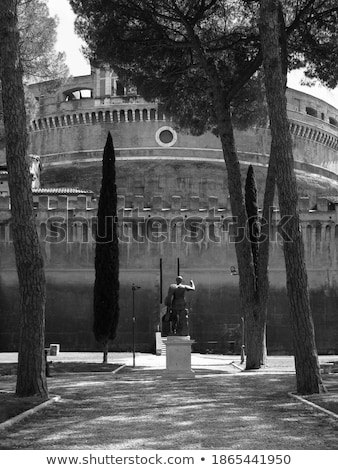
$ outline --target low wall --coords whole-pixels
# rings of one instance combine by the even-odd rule
[[[196,292],[188,294],[187,300],[190,311],[190,335],[195,340],[194,351],[204,352],[211,351],[223,353],[232,352],[239,353],[241,342],[241,315],[239,309],[238,286],[238,276],[230,276],[229,270],[213,270],[185,269],[183,265],[181,272],[186,281],[193,279],[196,284]],[[47,270],[46,339],[46,343],[60,343],[62,351],[99,351],[101,346],[95,341],[92,331],[93,317],[93,293],[94,271],[86,269],[78,270]],[[117,336],[112,345],[113,351],[132,351],[132,283],[138,284],[141,288],[135,292],[135,336],[136,350],[142,352],[153,352],[155,344],[155,332],[161,324],[161,318],[165,310],[163,301],[170,283],[174,281],[176,275],[175,266],[164,265],[162,303],[161,298],[159,270],[120,270],[120,318]],[[311,299],[318,351],[323,354],[338,353],[338,334],[336,308],[338,297],[338,285],[334,282],[329,288],[320,282],[328,273],[320,270],[310,271],[309,276],[311,291]],[[273,354],[292,353],[291,327],[288,312],[288,301],[285,289],[285,273],[281,270],[273,270],[270,274],[271,285],[268,312],[267,339],[268,353]],[[15,351],[18,347],[19,317],[18,289],[16,271],[2,271],[0,279],[1,292],[0,303],[0,351]],[[338,272],[329,272],[330,277],[337,279]]]

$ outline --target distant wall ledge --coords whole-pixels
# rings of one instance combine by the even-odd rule
[[[222,151],[218,149],[185,149],[188,155],[182,155],[182,148],[170,149],[170,155],[166,154],[166,149],[148,148],[145,149],[140,148],[136,149],[115,149],[116,159],[117,162],[126,160],[131,161],[166,162],[172,161],[191,164],[203,162],[209,164],[224,165]],[[42,166],[44,170],[53,167],[81,166],[100,165],[102,161],[103,149],[77,152],[68,152],[60,154],[55,154],[45,155],[41,157]],[[294,163],[295,169],[303,172],[322,176],[332,180],[338,182],[338,174],[335,172],[321,166],[296,160]],[[238,153],[241,164],[250,164],[261,167],[268,167],[269,155],[239,151]],[[177,153],[172,151],[177,149]]]
[[[306,139],[322,145],[338,150],[338,128],[330,124],[321,121],[317,119],[303,120],[298,112],[290,115],[290,122],[289,126],[291,134],[295,138]],[[60,130],[74,126],[92,125],[97,126],[113,123],[121,125],[138,121],[132,118],[125,120],[107,120],[100,116],[100,113],[96,113],[98,116],[87,121],[83,121],[83,117],[75,115],[69,115],[58,117],[40,119],[31,123],[30,128],[31,134],[50,132],[57,132]],[[167,144],[160,141],[159,137],[156,132],[155,139],[159,145],[168,147],[176,144],[177,140],[176,132],[174,131],[173,139]],[[158,117],[156,109],[152,118],[142,120],[144,121],[167,122],[165,116]],[[58,123],[57,125],[51,124],[51,122]],[[164,128],[169,129],[169,127]]]

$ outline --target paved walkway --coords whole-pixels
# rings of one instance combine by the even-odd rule
[[[295,375],[292,357],[270,357],[266,369],[254,372],[241,372],[239,356],[192,355],[192,366],[196,373],[195,379],[170,379],[164,376],[165,357],[143,354],[136,354],[136,367],[132,368],[132,355],[125,353],[111,353],[109,361],[127,365],[116,374],[109,372],[56,374],[48,379],[49,393],[61,396],[61,400],[0,433],[0,449],[46,449],[50,450],[77,449],[159,450],[208,449],[278,449],[283,450],[302,449],[338,449],[337,436],[338,422],[329,416],[308,407],[289,396],[288,392],[295,392]],[[58,361],[101,362],[102,354],[90,353],[62,353],[57,357]],[[14,377],[1,378],[0,389],[13,390]],[[16,355],[0,354],[0,362],[15,362]],[[320,361],[324,362],[328,359],[322,357]],[[330,356],[331,361],[338,358]]]

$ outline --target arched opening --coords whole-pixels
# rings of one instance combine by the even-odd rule
[[[318,113],[317,110],[311,107],[306,107],[306,112],[307,114],[312,116],[314,117],[318,117]]]
[[[316,245],[316,252],[318,252],[320,251],[321,243],[321,224],[317,224],[316,227],[315,235]]]
[[[9,238],[9,242],[12,242],[13,240],[13,227],[11,223],[9,225],[9,230],[8,234]]]
[[[311,225],[307,225],[306,230],[306,247],[308,252],[311,252],[312,238],[312,227]]]
[[[75,89],[67,90],[63,92],[64,97],[64,101],[71,101],[85,99],[92,98],[92,89],[82,88],[78,89]]]
[[[88,225],[86,223],[82,223],[82,242],[84,243],[88,243],[89,239],[88,234]]]
[[[93,241],[96,241],[97,235],[97,222],[95,221],[93,222],[92,223],[92,227],[91,227],[92,229],[91,234],[92,232],[92,237]]]
[[[124,96],[125,94],[125,89],[123,83],[119,81],[117,81],[116,84],[116,95],[119,96]]]
[[[215,242],[217,242],[218,238],[216,232],[216,227],[214,223],[210,223],[208,229],[208,241]]]
[[[329,117],[329,123],[334,126],[337,127],[338,127],[338,121],[332,117]]]
[[[6,229],[4,224],[1,224],[0,227],[0,242],[5,242],[6,240]]]

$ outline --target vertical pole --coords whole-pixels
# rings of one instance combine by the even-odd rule
[[[177,276],[181,275],[180,274],[180,261],[178,257],[177,259]]]
[[[160,259],[160,304],[162,304],[163,300],[163,295],[162,291],[163,289],[163,285],[162,268],[162,259]]]
[[[135,289],[133,285],[132,290],[132,332],[133,350],[133,367],[135,367]]]
[[[244,317],[241,317],[242,329],[242,336],[241,353],[241,364],[244,363],[245,357],[245,328]]]
[[[135,324],[136,320],[135,315],[135,291],[136,289],[140,289],[141,287],[134,284],[132,284],[132,338],[133,346],[132,344],[133,354],[133,367],[135,367]]]

